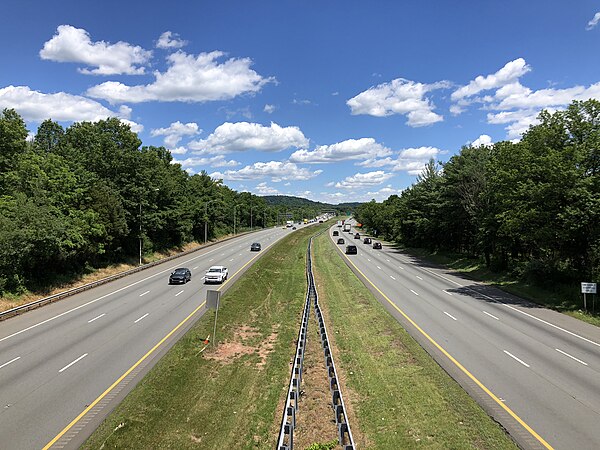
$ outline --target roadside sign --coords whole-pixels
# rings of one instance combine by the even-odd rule
[[[216,290],[208,290],[207,293],[206,302],[207,308],[212,309],[217,309],[218,311],[220,296],[221,292]]]
[[[597,292],[597,283],[581,282],[581,293],[588,294],[596,294]]]

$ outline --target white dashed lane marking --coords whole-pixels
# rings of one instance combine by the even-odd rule
[[[106,313],[104,313],[102,314],[97,316],[89,320],[88,323],[91,323],[96,320],[106,315]]]
[[[139,297],[141,297],[149,293],[151,291],[145,291],[145,292],[139,295]]]
[[[491,317],[496,320],[499,320],[499,318],[485,311],[482,311],[482,312],[490,317]]]
[[[444,310],[444,314],[451,318],[452,319],[456,321],[457,319],[453,316],[447,312],[445,311]]]
[[[185,291],[183,290],[182,290],[176,294],[175,295],[176,297],[183,293]]]
[[[416,295],[419,296],[419,294],[415,291],[411,289],[410,290],[411,292]]]
[[[88,356],[88,353],[85,353],[70,363],[59,370],[59,373],[61,373],[87,356]]]
[[[578,362],[583,365],[587,366],[589,365],[585,362],[563,351],[557,348],[555,350],[564,355]]]
[[[134,323],[137,323],[142,320],[150,314],[148,313],[145,314],[139,318],[134,321]]]
[[[529,368],[530,366],[530,365],[526,363],[514,355],[509,352],[505,350],[504,351],[505,355],[506,354],[520,363],[525,366]]]
[[[0,365],[0,369],[1,369],[16,361],[20,359],[21,358],[20,356],[15,358],[7,362]]]

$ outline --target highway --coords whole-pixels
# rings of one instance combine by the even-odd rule
[[[53,448],[77,448],[138,381],[205,311],[204,303],[207,289],[225,288],[235,280],[236,274],[247,267],[274,243],[291,232],[277,227],[234,238],[139,272],[10,319],[0,323],[0,449],[28,449],[43,448],[51,442]],[[229,279],[222,286],[203,284],[203,275],[210,265],[223,265],[229,268]],[[184,285],[168,285],[169,273],[177,267],[188,267],[192,272],[192,280]],[[250,252],[251,242],[261,242],[262,252]]]
[[[334,226],[330,231],[330,237],[352,270],[359,276],[388,310],[449,374],[455,378],[484,409],[504,426],[522,448],[600,449],[600,329],[559,313],[534,305],[502,291],[468,279],[452,272],[411,257],[384,243],[383,249],[377,250],[360,240]],[[338,230],[347,243],[357,245],[358,255],[344,255],[345,245],[336,245],[337,237],[332,236],[332,230]]]

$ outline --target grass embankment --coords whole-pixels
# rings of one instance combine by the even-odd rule
[[[199,355],[203,339],[212,332],[214,313],[208,313],[172,348],[94,433],[83,448],[95,449],[106,448],[249,449],[273,449],[275,445],[290,373],[290,361],[293,356],[302,308],[306,293],[305,259],[308,237],[317,231],[318,227],[308,227],[290,234],[261,257],[223,296],[218,318],[216,349],[211,347]]]
[[[549,289],[545,289],[532,283],[516,279],[507,272],[495,272],[486,267],[479,259],[465,257],[464,255],[441,252],[433,252],[418,248],[400,248],[405,252],[414,256],[449,268],[465,275],[472,279],[492,285],[510,293],[535,303],[561,312],[596,326],[600,326],[600,300],[596,299],[596,313],[591,312],[592,304],[592,296],[588,294],[588,312],[584,311],[582,294],[579,294],[579,286],[556,285]],[[552,286],[551,279],[547,286]]]
[[[333,344],[334,356],[340,377],[344,384],[345,402],[350,405],[350,424],[357,441],[357,448],[390,449],[426,447],[431,448],[518,448],[505,433],[447,373],[443,371],[384,308],[347,267],[330,243],[327,234],[315,239],[315,270],[321,306],[324,311]]]

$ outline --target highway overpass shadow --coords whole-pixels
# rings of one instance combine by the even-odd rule
[[[463,286],[447,289],[446,292],[455,295],[460,295],[470,297],[479,301],[489,303],[501,303],[533,309],[543,308],[545,307],[504,291],[495,286],[478,284],[472,282],[472,280],[468,280],[471,284]]]

